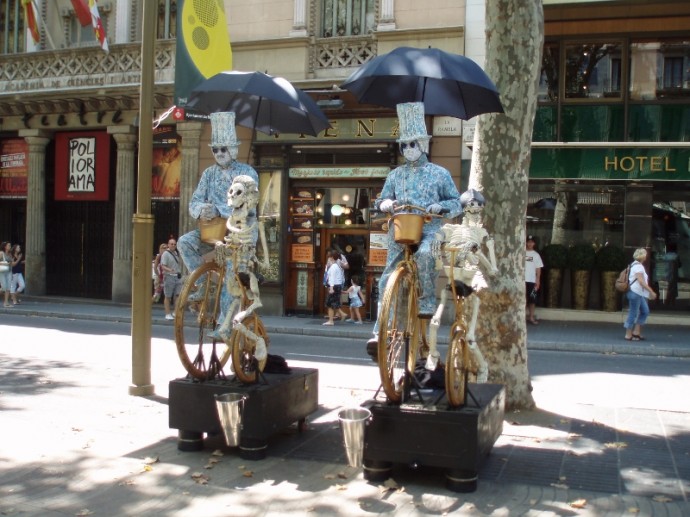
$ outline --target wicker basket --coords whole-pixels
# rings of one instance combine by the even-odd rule
[[[199,227],[202,241],[209,244],[214,244],[218,241],[222,241],[226,234],[226,219],[221,217],[217,217],[210,220],[199,220]]]
[[[393,216],[394,234],[394,241],[400,244],[416,244],[421,241],[423,225],[424,225],[425,217],[419,214],[397,214]]]

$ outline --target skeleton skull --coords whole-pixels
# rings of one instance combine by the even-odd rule
[[[258,199],[259,195],[257,185],[254,179],[246,175],[240,175],[234,179],[232,184],[229,189],[227,194],[228,198],[228,205],[234,209],[245,208],[254,208],[258,203]]]

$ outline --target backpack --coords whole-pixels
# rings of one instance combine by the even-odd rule
[[[631,283],[629,282],[630,264],[623,270],[622,270],[615,282],[615,286],[616,290],[622,293],[626,293],[630,288]],[[632,283],[633,283],[637,280],[635,279]]]

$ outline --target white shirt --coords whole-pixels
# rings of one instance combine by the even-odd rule
[[[328,285],[331,287],[338,285],[342,285],[344,282],[344,275],[343,270],[337,262],[331,265],[328,269]]]
[[[639,261],[634,261],[630,269],[629,276],[629,280],[630,290],[636,294],[640,295],[646,298],[649,298],[649,292],[645,289],[644,289],[640,283],[636,278],[636,273],[642,273],[644,279],[646,284],[648,280],[648,276],[646,271],[643,265]]]
[[[540,256],[539,253],[534,250],[526,250],[525,278],[525,282],[536,283],[536,270],[539,268],[543,268],[544,265]]]

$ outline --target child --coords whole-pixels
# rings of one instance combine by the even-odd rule
[[[360,309],[363,305],[363,300],[361,292],[361,288],[358,283],[358,279],[353,276],[351,279],[351,285],[346,291],[349,297],[350,317],[346,321],[361,325],[363,323],[361,318]]]

